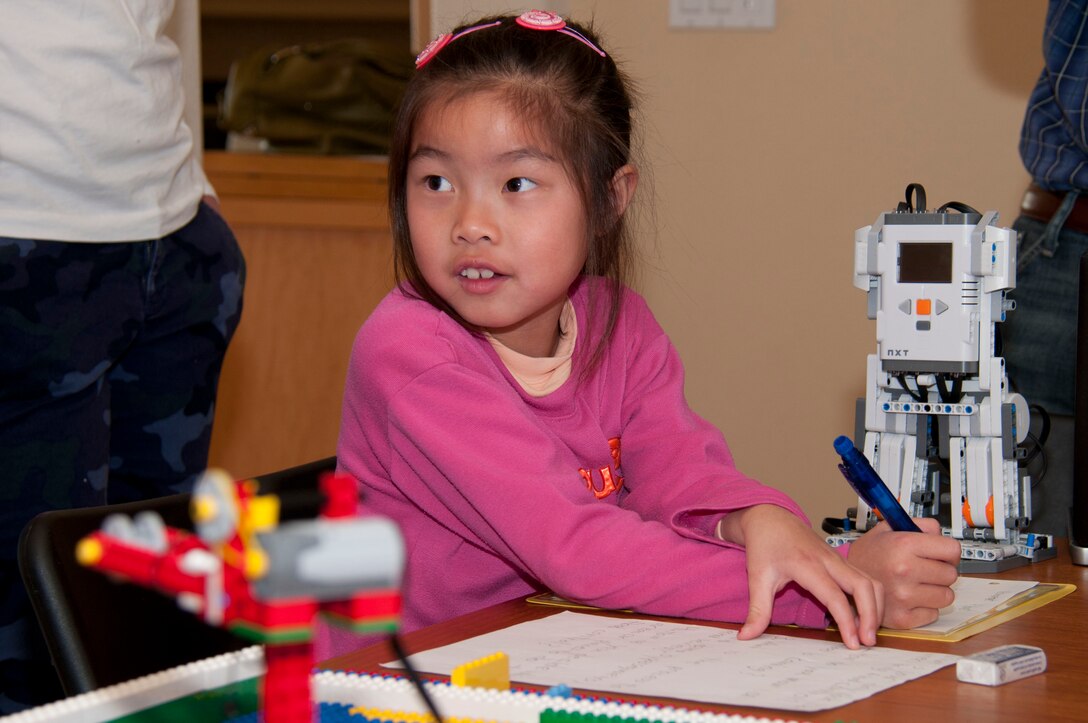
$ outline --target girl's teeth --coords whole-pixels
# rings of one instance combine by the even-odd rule
[[[487,269],[483,269],[467,268],[461,272],[461,275],[469,279],[489,279],[494,277],[494,271]]]

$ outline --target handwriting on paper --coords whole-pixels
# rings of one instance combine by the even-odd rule
[[[511,680],[547,686],[565,683],[574,687],[625,694],[809,712],[841,706],[930,673],[955,662],[957,656],[877,647],[851,651],[841,643],[766,634],[752,641],[738,641],[734,630],[680,623],[603,617],[566,611],[553,616],[521,624],[411,656],[412,665],[425,672],[448,674],[454,667],[499,651],[509,654]]]

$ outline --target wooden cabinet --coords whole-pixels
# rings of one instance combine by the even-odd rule
[[[392,285],[391,241],[386,210],[386,164],[384,158],[322,157],[211,152],[205,153],[205,168],[220,197],[222,213],[232,227],[246,256],[247,276],[241,322],[227,354],[220,383],[209,464],[222,467],[237,478],[253,476],[334,454],[339,425],[340,407],[350,349],[358,328]]]

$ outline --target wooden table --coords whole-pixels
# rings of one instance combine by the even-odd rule
[[[847,706],[811,714],[685,702],[683,706],[702,710],[816,721],[958,721],[962,723],[990,723],[994,721],[1088,721],[1088,568],[1073,565],[1062,540],[1058,558],[983,577],[1075,584],[1077,591],[1020,617],[957,643],[926,641],[881,636],[879,645],[886,647],[964,655],[1005,644],[1019,643],[1043,647],[1048,659],[1047,673],[995,688],[957,682],[954,665]],[[405,648],[415,652],[452,643],[515,624],[557,614],[561,609],[528,604],[520,598],[404,635]],[[390,672],[379,665],[395,657],[387,643],[383,642],[323,663],[321,668],[365,672]],[[770,632],[816,639],[837,639],[836,632],[773,627]],[[685,621],[737,630],[738,625]],[[673,704],[677,701],[649,698],[651,702]],[[515,658],[517,651],[505,651]],[[603,612],[590,614],[622,615]],[[444,679],[441,675],[424,678]]]

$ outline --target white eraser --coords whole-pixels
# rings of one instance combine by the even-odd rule
[[[1023,645],[1005,645],[958,659],[956,667],[957,678],[961,681],[992,686],[1000,685],[1044,672],[1046,668],[1046,659],[1044,651],[1038,647]]]

